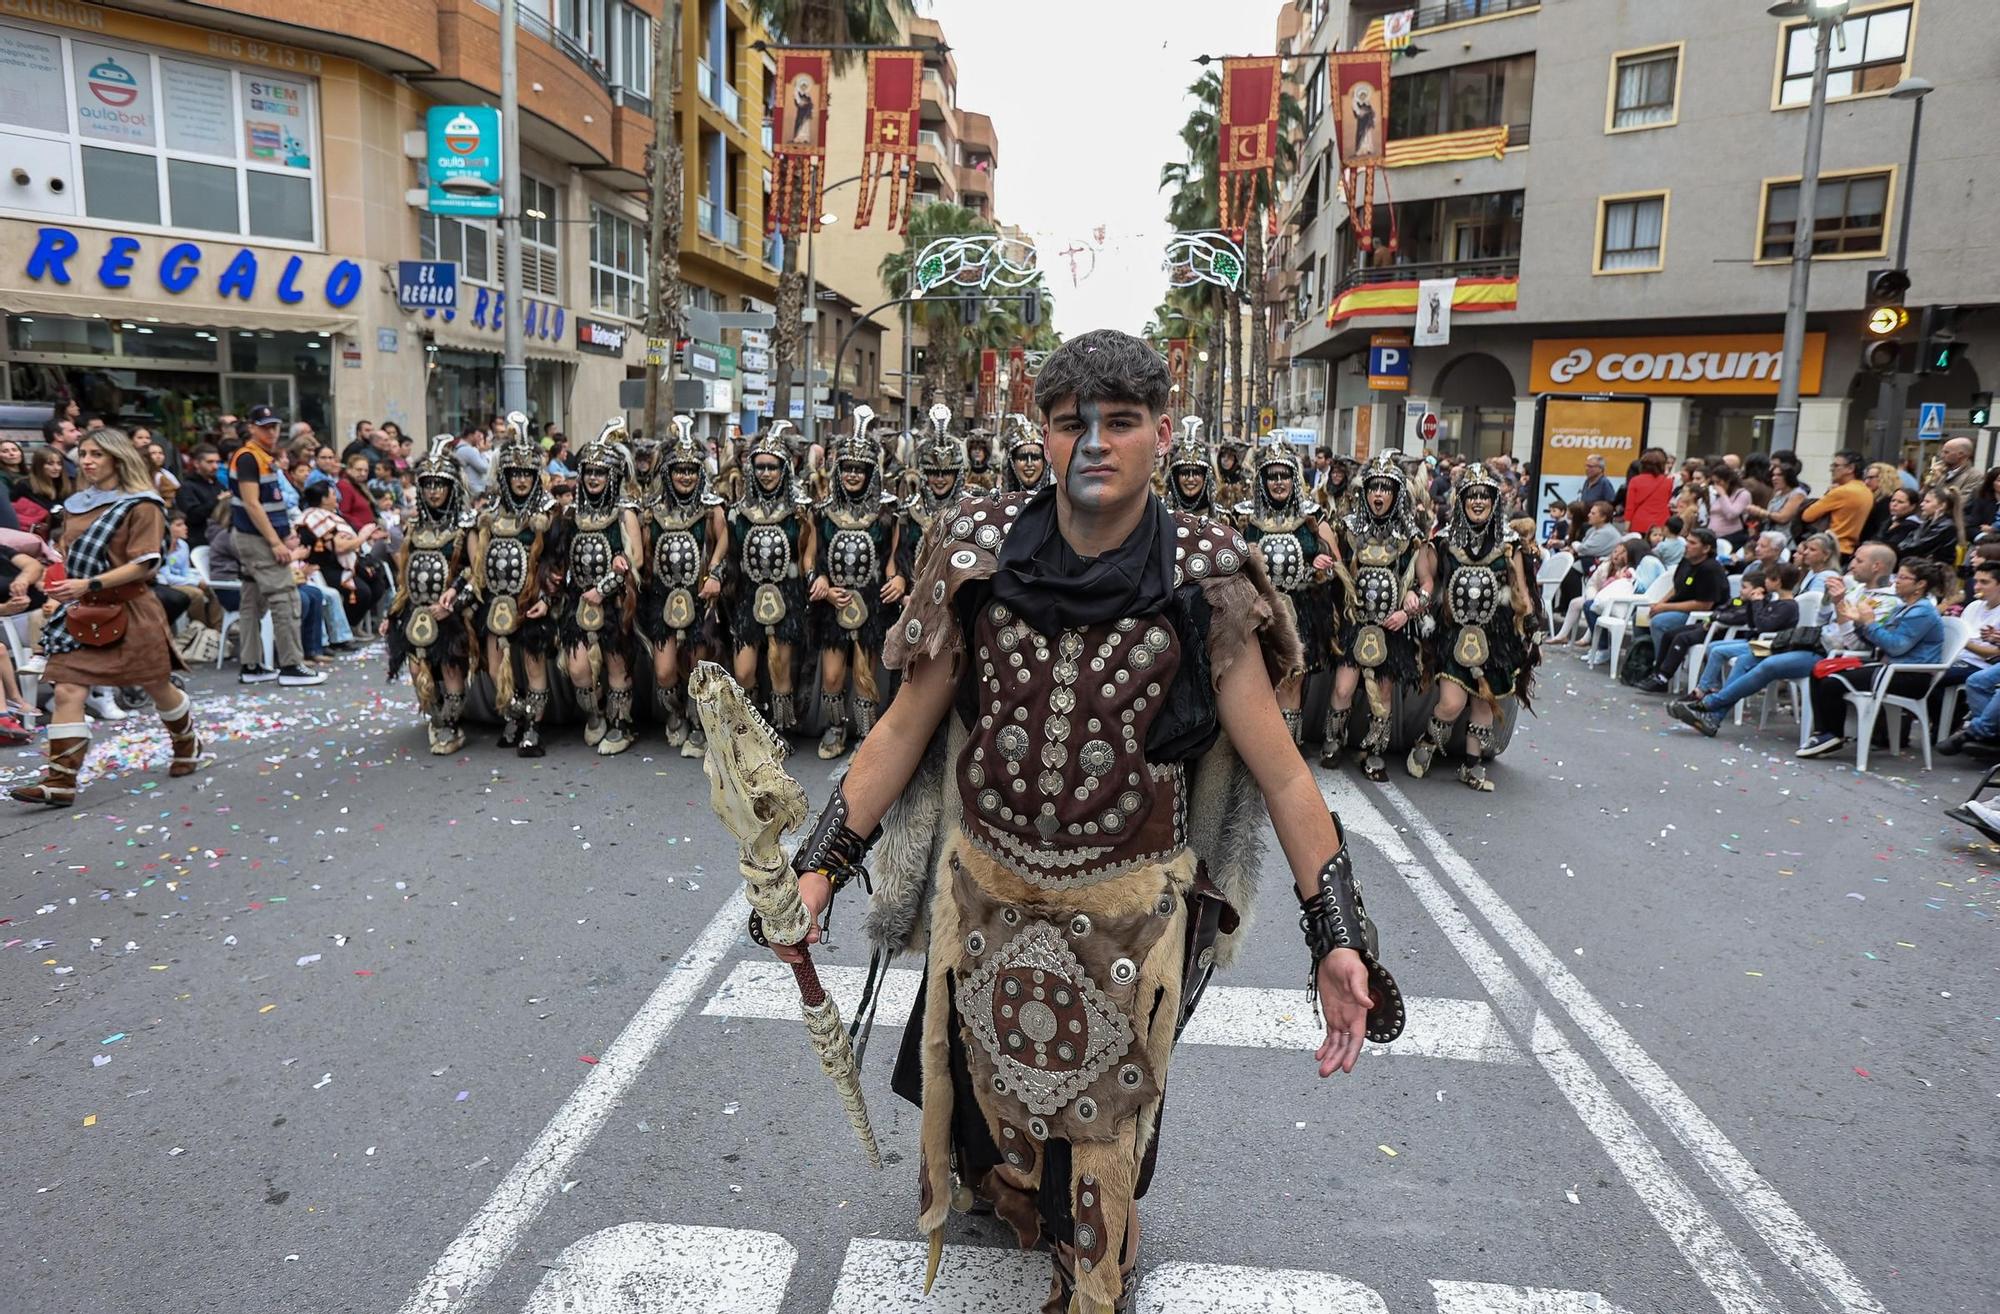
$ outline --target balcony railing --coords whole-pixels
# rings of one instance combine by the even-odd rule
[[[702,96],[721,111],[725,117],[734,122],[741,122],[742,101],[739,92],[728,83],[719,71],[711,67],[706,60],[698,60],[697,89]]]
[[[1414,12],[1413,29],[1431,28],[1457,22],[1538,7],[1542,0],[1442,0],[1444,2],[1418,6]]]
[[[604,64],[574,37],[557,29],[546,19],[523,7],[519,12],[520,28],[542,39],[557,48],[607,90],[611,90],[611,84]],[[500,0],[477,0],[482,6],[496,13],[500,12]]]
[[[719,201],[706,197],[701,197],[698,205],[700,230],[705,235],[735,249],[742,249],[742,227],[740,217],[726,210]]]
[[[944,140],[941,134],[931,130],[920,129],[918,133],[919,145],[927,145],[938,151],[941,156],[948,157]]]
[[[1419,281],[1428,279],[1518,277],[1520,258],[1515,256],[1479,260],[1402,263],[1351,270],[1344,274],[1332,290],[1335,297],[1355,287],[1369,284]]]

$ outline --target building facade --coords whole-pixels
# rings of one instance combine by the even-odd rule
[[[1812,27],[1725,0],[1641,6],[1604,0],[1454,0],[1414,8],[1411,52],[1393,59],[1387,154],[1372,206],[1374,250],[1364,252],[1342,192],[1322,52],[1381,45],[1383,17],[1410,7],[1377,0],[1299,0],[1308,149],[1285,204],[1287,274],[1297,279],[1283,313],[1293,396],[1320,401],[1313,425],[1340,451],[1422,444],[1422,415],[1435,415],[1433,445],[1474,455],[1529,454],[1538,394],[1640,392],[1652,399],[1647,439],[1675,454],[1768,449],[1812,67]],[[2000,93],[1978,53],[1992,44],[1977,9],[1925,0],[1856,0],[1833,55],[1818,204],[1798,447],[1812,473],[1836,447],[1871,445],[1881,379],[1861,368],[1866,273],[1893,264],[1906,196],[1913,107],[1887,93],[1907,76],[1931,81],[1909,230],[1910,307],[1939,306],[1965,348],[1948,373],[1919,377],[1901,415],[1885,414],[1886,442],[1919,459],[1918,404],[1943,403],[1946,433],[1964,430],[1973,400],[2000,372],[2000,266],[1987,127],[2000,113]],[[1376,334],[1412,335],[1423,280],[1452,279],[1448,345],[1412,347],[1407,395],[1370,389],[1366,358]]]
[[[0,141],[9,165],[0,184],[0,308],[6,316],[4,400],[34,404],[69,398],[117,423],[146,423],[183,442],[262,401],[333,436],[366,419],[420,435],[486,423],[500,408],[499,374],[505,307],[497,222],[429,214],[423,126],[432,105],[497,105],[499,20],[493,0],[377,0],[327,9],[317,23],[272,0],[177,7],[192,23],[80,0],[11,0],[0,7]],[[619,413],[619,383],[642,375],[647,281],[644,167],[651,138],[653,31],[661,0],[524,0],[519,44],[524,304],[531,417],[540,425],[582,434]],[[688,158],[683,260],[693,296],[739,305],[776,287],[755,199],[766,170],[758,116],[763,62],[742,0],[685,0],[682,135]],[[410,308],[398,303],[397,263],[443,260],[457,265],[457,306]]]

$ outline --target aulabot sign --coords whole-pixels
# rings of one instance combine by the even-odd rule
[[[501,123],[499,111],[488,106],[432,106],[426,112],[428,207],[433,214],[495,217],[501,213]]]
[[[1532,467],[1535,475],[1534,508],[1544,539],[1554,526],[1554,518],[1546,513],[1551,502],[1559,498],[1566,506],[1580,496],[1586,475],[1586,463],[1591,456],[1603,457],[1607,474],[1616,484],[1644,448],[1650,413],[1650,398],[1643,395],[1590,394],[1545,394],[1537,398]]]
[[[216,253],[199,243],[184,241],[167,246],[156,261],[138,262],[144,243],[128,235],[104,234],[104,249],[94,257],[85,254],[78,234],[66,228],[47,226],[38,229],[36,242],[25,262],[22,273],[29,282],[48,282],[67,287],[86,268],[102,288],[122,293],[131,288],[135,277],[150,274],[161,290],[174,295],[185,293],[206,276],[212,277],[215,295],[250,302],[266,293],[282,305],[301,305],[314,292],[327,305],[339,309],[351,304],[363,286],[361,265],[347,258],[333,262],[322,276],[304,277],[306,256],[289,254],[275,278],[269,278],[256,249],[239,247],[217,271]],[[265,252],[274,263],[279,253]]]
[[[1654,395],[1777,395],[1782,354],[1782,336],[1775,334],[1701,334],[1636,338],[1535,340],[1532,347],[1530,389],[1536,393],[1602,389]],[[1820,390],[1827,335],[1817,332],[1806,334],[1800,374],[1801,394],[1814,395]]]

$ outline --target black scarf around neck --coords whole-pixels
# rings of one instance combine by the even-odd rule
[[[1120,546],[1096,558],[1081,557],[1059,533],[1056,489],[1047,486],[1024,506],[1001,551],[991,586],[993,599],[1009,607],[1038,632],[1047,635],[1131,617],[1153,616],[1164,610],[1171,597],[1175,539],[1171,515],[1158,497],[1148,494],[1146,509],[1132,533]]]

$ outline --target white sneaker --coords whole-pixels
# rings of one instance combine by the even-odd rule
[[[131,714],[118,706],[114,696],[111,692],[100,687],[92,687],[85,704],[88,714],[98,719],[110,722],[128,719]]]
[[[326,682],[328,676],[326,672],[306,666],[295,665],[280,668],[277,679],[281,686],[293,687],[317,685]]]

